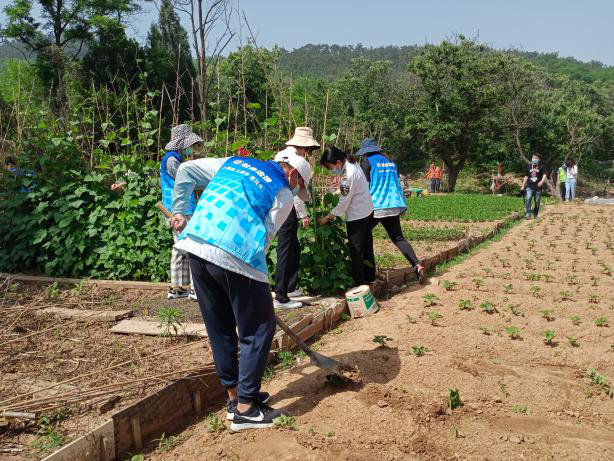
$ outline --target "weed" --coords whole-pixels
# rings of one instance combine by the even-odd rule
[[[565,281],[569,284],[567,285],[573,286],[578,284],[577,277],[577,275],[568,275],[565,277]]]
[[[551,275],[547,274],[543,274],[543,278],[546,283],[551,283],[554,279],[555,278]]]
[[[483,268],[483,270],[485,274],[486,277],[492,277],[493,275],[493,270],[490,268]]]
[[[329,437],[333,437],[335,436],[335,432],[334,431],[330,431],[326,433],[326,436]]]
[[[497,310],[495,306],[492,302],[490,302],[486,301],[488,302],[483,302],[480,306],[483,311],[489,314],[493,314],[493,313],[497,312]]]
[[[437,322],[437,320],[443,317],[441,314],[435,311],[429,311],[427,314],[428,318],[431,323],[431,325],[436,326]]]
[[[547,330],[543,332],[543,334],[545,338],[544,340],[545,344],[550,346],[554,345],[554,342],[553,342],[556,335],[554,330]]]
[[[340,320],[343,322],[347,321],[351,319],[351,316],[348,314],[344,312],[340,314]]]
[[[427,293],[422,297],[423,299],[424,306],[427,307],[433,306],[437,304],[436,302],[438,298],[435,294],[431,293]]]
[[[281,428],[294,431],[298,430],[297,422],[296,419],[292,416],[281,415],[273,420],[275,426]]]
[[[598,283],[599,279],[595,275],[591,275],[591,282],[592,280],[591,286],[596,287],[598,286]]]
[[[75,284],[75,285],[70,291],[71,295],[76,296],[78,296],[82,294],[84,288],[87,281],[86,279],[82,279],[79,283]]]
[[[295,365],[296,361],[296,355],[291,351],[287,350],[285,351],[279,351],[276,356],[276,363],[277,361],[276,369],[281,371],[286,370],[291,368]]]
[[[573,301],[572,294],[572,293],[568,291],[562,290],[561,292],[560,290],[561,301]]]
[[[162,329],[162,336],[177,336],[179,333],[179,328],[183,328],[181,321],[183,316],[180,310],[174,307],[164,307],[166,308],[161,308],[158,314],[159,322],[158,327]]]
[[[135,454],[130,457],[129,461],[145,461],[145,456],[142,454]]]
[[[540,298],[544,295],[541,294],[541,288],[538,286],[533,285],[530,289],[533,296],[533,297]]]
[[[591,385],[596,387],[610,397],[614,396],[614,392],[609,382],[609,379],[604,375],[598,373],[596,369],[592,368],[588,371],[588,376],[591,381]]]
[[[457,408],[461,405],[461,401],[460,394],[458,389],[449,389],[449,407],[452,411],[453,410]]]
[[[608,323],[608,318],[604,316],[602,316],[595,319],[595,325],[599,327],[605,327],[609,326]]]
[[[510,395],[507,388],[507,384],[503,381],[500,381],[498,382],[499,386],[499,390],[507,397]]]
[[[552,309],[545,309],[541,311],[543,318],[544,318],[548,321],[552,321],[555,319],[554,314],[554,310]]]
[[[504,285],[504,293],[509,294],[513,293],[513,285],[511,284],[507,284],[509,285]]]
[[[313,436],[316,435],[316,432],[314,428],[312,427],[310,427],[308,431],[309,434]]]
[[[207,431],[210,433],[215,433],[224,431],[226,428],[222,420],[218,415],[211,413],[206,418]]]
[[[457,282],[453,281],[445,280],[443,282],[443,286],[446,291],[452,291],[457,286]]]
[[[430,349],[427,348],[423,346],[412,346],[412,350],[415,356],[416,355],[417,357],[421,357],[426,354],[424,353],[430,352]]]
[[[481,332],[485,335],[489,335],[491,334],[488,328],[489,327],[484,326],[480,326],[479,328]]]
[[[51,453],[64,444],[61,427],[61,423],[65,421],[70,414],[70,410],[66,409],[63,409],[51,415],[41,417],[38,424],[37,437],[32,443],[33,448],[42,453]]]
[[[519,308],[521,306],[518,304],[511,304],[509,305],[508,306],[509,311],[510,310],[513,315],[518,316],[525,316]]]
[[[520,337],[520,334],[521,330],[519,327],[511,326],[506,328],[506,332],[510,337],[512,340],[521,338]]]
[[[10,293],[15,293],[18,291],[19,287],[19,283],[18,282],[14,282],[9,284],[8,291]]]
[[[472,310],[473,308],[471,301],[466,299],[461,299],[459,303],[459,308],[462,310]]]
[[[406,314],[406,317],[409,323],[415,324],[417,321],[418,320],[414,317],[408,314]]]
[[[602,268],[602,273],[606,275],[611,276],[612,274],[612,269],[607,265],[603,265]]]
[[[500,261],[502,265],[503,268],[509,268],[511,267],[511,263],[509,259],[505,258],[501,258]]]
[[[386,347],[386,342],[391,340],[393,339],[384,335],[377,335],[373,337],[372,341],[380,345],[380,347]]]
[[[575,336],[568,336],[568,338],[567,338],[569,342],[572,347],[580,347],[580,345]]]
[[[52,299],[56,299],[58,298],[60,294],[60,290],[57,282],[54,282],[46,288],[45,292],[47,297]]]
[[[163,452],[170,452],[175,446],[177,442],[177,437],[173,436],[166,436],[164,432],[160,437],[158,445],[158,450],[162,451]]]
[[[578,316],[572,316],[571,319],[573,325],[577,326],[581,324],[581,318]]]
[[[475,286],[476,290],[479,290],[481,286],[485,285],[484,284],[484,280],[480,278],[475,278],[472,280]]]

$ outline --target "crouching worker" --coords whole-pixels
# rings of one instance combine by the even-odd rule
[[[417,278],[421,284],[426,283],[426,272],[417,257],[412,247],[403,234],[400,219],[401,214],[405,213],[407,208],[396,165],[377,144],[375,139],[367,138],[362,143],[360,148],[355,155],[362,158],[361,167],[369,184],[370,193],[374,208],[374,218],[372,224],[372,229],[381,223],[385,229],[390,239],[414,268]]]
[[[188,254],[195,290],[210,342],[217,373],[228,394],[228,419],[232,419],[231,430],[273,427],[273,419],[283,413],[266,405],[269,394],[259,391],[276,326],[272,295],[269,289],[266,251],[277,232],[288,217],[294,205],[293,196],[306,188],[312,176],[310,164],[303,157],[291,156],[286,162],[262,161],[257,159],[232,157],[227,159],[211,180],[201,197],[189,223],[183,212],[189,210],[189,188],[175,188],[174,215],[171,221],[175,230],[182,231],[175,246]]]
[[[320,163],[339,177],[340,198],[338,204],[328,215],[321,218],[319,223],[326,224],[331,220],[341,216],[345,216],[351,261],[352,275],[355,285],[358,286],[375,282],[375,263],[372,234],[373,206],[367,181],[361,167],[352,159],[347,157],[346,153],[332,146],[327,146],[324,151]]]

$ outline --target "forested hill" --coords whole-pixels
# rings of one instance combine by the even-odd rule
[[[402,71],[422,48],[418,46],[392,46],[369,48],[359,44],[343,46],[339,45],[309,44],[291,51],[282,50],[280,58],[280,69],[296,76],[308,76],[332,80],[350,68],[352,60],[358,58],[364,58],[370,60],[383,60],[390,61],[393,71]],[[589,82],[600,80],[609,80],[614,81],[614,67],[595,61],[588,63],[569,57],[565,58],[559,57],[557,53],[515,52],[553,73],[565,74],[574,79]]]

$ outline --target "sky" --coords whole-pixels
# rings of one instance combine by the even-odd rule
[[[515,48],[526,51],[557,52],[563,57],[572,56],[583,61],[596,60],[614,66],[614,36],[611,32],[614,19],[614,0],[365,0],[231,0],[237,9],[245,14],[259,46],[270,47],[278,45],[290,50],[306,44],[335,44],[344,45],[361,43],[365,46],[406,45],[435,43],[459,33],[499,49]],[[128,32],[144,42],[150,24],[157,19],[156,3],[143,3],[143,13],[132,20]],[[242,35],[236,19],[233,25],[244,42],[249,35],[244,27]],[[186,17],[182,17],[183,25],[189,30],[190,23]],[[233,49],[241,42],[237,39],[228,48]],[[0,13],[0,24],[4,18]]]
[[[321,43],[347,45],[361,43],[365,46],[404,45],[436,43],[459,32],[499,49],[515,48],[526,51],[558,52],[560,56],[572,56],[583,61],[596,60],[614,66],[614,35],[611,30],[614,19],[614,0],[362,0],[234,0],[239,10],[244,12],[259,46],[271,47],[276,44],[290,50],[309,43]],[[143,8],[148,11],[141,14],[131,32],[143,39],[151,22],[156,20],[157,12],[155,5],[150,3]],[[188,18],[182,18],[185,27],[189,28]],[[243,39],[247,39],[247,31],[243,28]],[[231,46],[238,46],[238,39]]]

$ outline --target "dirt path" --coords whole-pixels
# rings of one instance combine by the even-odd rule
[[[387,302],[381,302],[382,311],[373,317],[347,322],[318,342],[319,351],[360,367],[365,383],[362,387],[338,389],[325,384],[324,373],[304,363],[278,375],[264,388],[272,394],[272,405],[285,408],[297,418],[298,431],[275,429],[258,431],[209,433],[204,421],[189,429],[172,452],[154,454],[154,460],[230,459],[235,460],[282,460],[511,459],[614,459],[614,400],[607,396],[605,387],[592,384],[587,372],[592,368],[609,378],[614,389],[614,279],[605,266],[614,267],[613,233],[614,215],[606,207],[570,206],[558,205],[536,222],[522,222],[504,237],[437,278],[457,282],[453,290],[447,292],[442,283],[412,287]],[[459,389],[463,405],[451,412],[447,407],[449,389]],[[376,334],[393,338],[386,347],[379,347],[371,341]],[[430,292],[438,298],[436,305],[424,308],[423,296]],[[555,330],[554,346],[545,345],[543,331]],[[520,339],[511,339],[505,329],[512,326],[520,328]],[[479,305],[491,302],[499,312],[488,315]],[[417,358],[411,346],[424,346],[431,351]],[[594,320],[606,316],[613,325],[598,327]],[[432,325],[427,312],[435,311],[443,316]],[[459,300],[469,300],[473,310],[460,310]],[[548,322],[541,311],[551,309],[554,319]],[[579,347],[571,346],[568,336],[574,336]],[[570,318],[581,317],[577,326]]]

